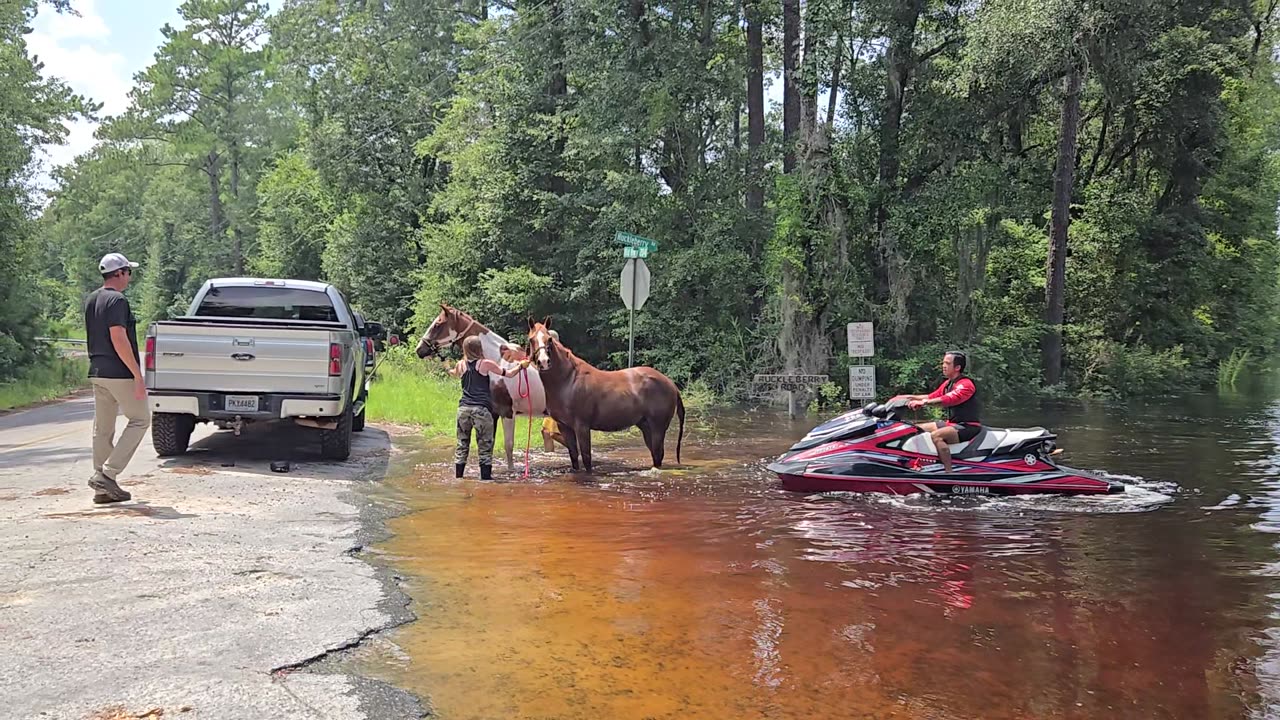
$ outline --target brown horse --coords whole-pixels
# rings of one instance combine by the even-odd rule
[[[617,371],[602,371],[576,356],[552,335],[549,318],[542,323],[530,322],[529,341],[546,393],[546,405],[549,413],[559,426],[574,470],[578,470],[579,452],[586,471],[592,472],[591,430],[620,431],[632,426],[639,426],[651,455],[654,467],[662,467],[665,451],[665,436],[674,415],[678,414],[680,423],[676,455],[679,464],[685,420],[685,410],[680,392],[671,380],[653,368],[639,367]]]

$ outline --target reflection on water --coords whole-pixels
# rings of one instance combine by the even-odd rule
[[[1272,713],[1280,677],[1280,560],[1272,534],[1280,530],[1280,407],[1256,394],[1085,409],[1062,407],[999,416],[1006,425],[1048,424],[1058,433],[1072,465],[1128,477],[1131,493],[1090,498],[938,499],[826,494],[807,496],[783,492],[762,465],[807,429],[769,415],[719,418],[685,444],[686,468],[646,472],[640,443],[622,443],[605,452],[594,480],[565,475],[563,457],[536,456],[537,477],[524,483],[453,481],[441,456],[400,488],[415,512],[392,522],[387,550],[408,577],[420,619],[391,636],[411,661],[376,669],[384,678],[427,696],[443,718],[544,718],[835,717],[928,718],[1122,717],[1231,718]]]

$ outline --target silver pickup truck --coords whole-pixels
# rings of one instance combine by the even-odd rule
[[[152,434],[155,450],[161,457],[185,453],[196,422],[211,422],[238,433],[245,422],[288,419],[319,430],[321,453],[325,458],[343,460],[350,456],[351,433],[363,430],[374,340],[383,332],[379,324],[365,321],[353,312],[340,291],[332,285],[309,281],[244,278],[222,278],[207,281],[193,299],[186,316],[150,324],[145,340],[144,367],[153,419]]]

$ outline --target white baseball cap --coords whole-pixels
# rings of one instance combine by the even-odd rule
[[[140,267],[138,263],[129,261],[122,253],[110,253],[102,257],[99,266],[100,272],[104,274],[116,271],[127,267],[132,268]]]

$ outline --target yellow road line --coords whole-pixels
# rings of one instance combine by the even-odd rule
[[[7,448],[6,451],[19,449],[38,444],[43,442],[60,438],[84,431],[78,428],[72,430],[40,438]]]

